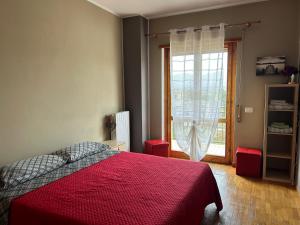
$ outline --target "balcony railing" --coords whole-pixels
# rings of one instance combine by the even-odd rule
[[[209,148],[207,154],[212,155],[221,156],[225,156],[225,152],[226,132],[226,120],[225,118],[226,114],[226,110],[225,106],[220,108],[220,117],[221,117],[218,121],[217,129],[216,130]],[[180,151],[181,150],[173,136],[173,135],[172,136],[172,150]],[[172,127],[172,134],[173,134],[173,125]]]

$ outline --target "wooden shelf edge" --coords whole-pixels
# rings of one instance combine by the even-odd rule
[[[276,181],[287,182],[291,182],[291,175],[289,170],[281,170],[269,168],[267,168],[266,171],[265,175],[264,173],[264,178],[267,179]]]
[[[292,87],[296,87],[300,85],[298,84],[280,84],[276,83],[278,84],[268,84],[265,86],[269,87],[273,88],[271,87],[281,88]]]
[[[267,132],[268,135],[278,135],[289,136],[293,136],[293,133],[279,133],[271,132]]]
[[[268,112],[295,112],[296,110],[295,109],[289,110],[280,110],[268,109]]]
[[[272,158],[289,159],[292,159],[292,156],[287,154],[273,153],[267,153],[267,155],[265,156]]]

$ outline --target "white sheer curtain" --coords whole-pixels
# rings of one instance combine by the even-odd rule
[[[220,24],[220,29],[211,29],[207,26],[202,27],[202,31],[194,31],[194,28],[187,28],[184,33],[177,30],[171,30],[170,40],[171,54],[171,95],[174,137],[182,150],[190,155],[191,159],[197,161],[201,160],[207,151],[210,143],[218,124],[219,107],[221,102],[223,83],[223,63],[224,41],[225,32],[224,29],[224,24]]]

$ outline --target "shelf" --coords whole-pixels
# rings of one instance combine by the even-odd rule
[[[290,154],[286,153],[269,153],[268,152],[267,157],[274,158],[289,159],[291,159],[292,158]]]
[[[266,85],[267,87],[272,88],[287,88],[292,87],[296,87],[300,84],[270,84]]]
[[[265,89],[265,101],[264,124],[264,145],[263,149],[264,153],[263,156],[264,163],[263,168],[263,179],[270,181],[282,182],[292,184],[294,183],[295,167],[295,155],[297,128],[298,100],[299,84],[268,84]],[[276,122],[288,125],[289,129],[273,129],[271,125]],[[276,105],[275,100],[279,101],[285,102],[287,105]],[[281,131],[287,131],[291,133],[281,133]]]
[[[268,109],[269,112],[295,112],[295,109]]]
[[[271,132],[267,132],[268,135],[278,135],[289,136],[293,136],[293,133],[277,133]]]
[[[284,182],[289,183],[290,181],[290,174],[288,170],[284,170],[270,169],[266,169],[266,172],[265,179],[275,181]]]

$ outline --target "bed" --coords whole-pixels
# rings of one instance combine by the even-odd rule
[[[94,224],[105,225],[177,225],[181,224],[190,225],[199,225],[203,216],[205,208],[208,204],[215,203],[218,211],[222,210],[222,204],[218,188],[210,167],[205,163],[165,158],[142,154],[113,151],[108,149],[99,153],[87,156],[77,161],[65,165],[51,172],[1,192],[0,203],[0,223],[14,225],[26,224],[37,225],[60,224],[71,225],[90,225]]]

